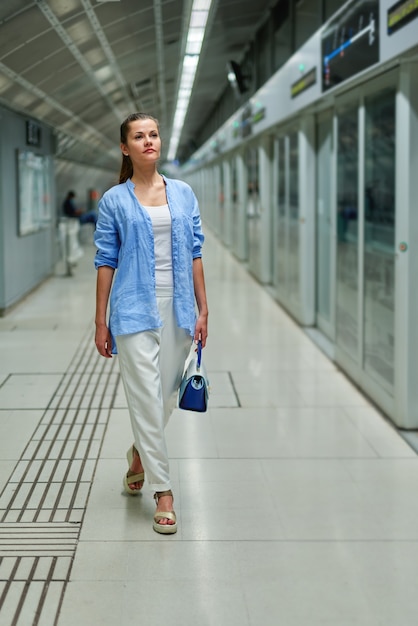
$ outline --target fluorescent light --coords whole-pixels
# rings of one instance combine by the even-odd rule
[[[195,70],[197,66],[199,60],[199,56],[197,55],[185,55],[183,61],[183,68],[187,71]]]
[[[196,42],[202,44],[205,32],[205,28],[194,28],[189,30],[187,38],[187,42]],[[200,54],[200,50],[199,48],[199,52]]]
[[[202,46],[205,35],[205,31],[212,2],[212,0],[194,0],[191,12],[189,26],[186,43],[186,49],[179,84],[179,90],[177,95],[176,108],[168,153],[168,160],[174,160],[177,150],[192,91]]]
[[[200,52],[201,47],[201,43],[199,42],[192,42],[188,41],[186,47],[186,54],[193,54],[198,55]]]
[[[189,29],[199,28],[199,27],[204,29],[205,28],[208,16],[208,11],[194,11],[191,16],[190,25],[189,24]]]
[[[193,4],[193,5],[192,11],[199,11],[203,10],[209,12],[211,6],[212,0],[195,0]]]

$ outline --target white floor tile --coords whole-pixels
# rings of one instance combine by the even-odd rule
[[[34,432],[42,417],[42,410],[9,410],[1,408],[0,411],[0,460],[18,459],[25,448],[30,437]]]
[[[262,483],[264,479],[262,462],[257,459],[198,459],[178,460],[179,476],[179,482],[193,485],[198,489],[202,483],[228,483],[240,488],[244,485],[256,483],[258,485]]]
[[[416,615],[413,600],[414,577],[417,573],[417,544],[335,542],[275,543],[265,544],[246,542],[237,556],[242,575],[251,570],[252,576],[243,583],[246,590],[245,594],[251,625],[272,622],[272,616],[290,626],[300,626],[306,624],[317,626],[336,624],[344,626],[363,624],[374,626],[400,624],[414,626]]]
[[[126,625],[139,622],[144,626],[151,626],[168,622],[185,626],[196,626],[196,624],[228,624],[232,626],[249,626],[249,622],[242,589],[232,579],[227,586],[221,581],[206,581],[199,578],[194,580],[181,580],[175,578],[169,581],[147,580],[144,576],[141,583],[135,579],[128,582],[78,582],[70,583],[65,598],[59,626],[72,626],[76,623],[80,626],[90,626],[95,623],[105,626]]]
[[[123,503],[120,508],[107,508],[104,501],[100,507],[96,503],[93,508],[88,509],[83,524],[81,534],[81,540],[102,542],[109,541],[155,541],[162,540],[181,541],[181,523],[179,523],[180,530],[174,535],[167,537],[157,534],[152,527],[152,522],[155,511],[154,502],[149,494],[144,493],[138,496],[120,495],[121,501],[123,498]],[[180,518],[177,505],[176,512]]]
[[[223,508],[211,509],[196,507],[192,509],[182,511],[181,519],[182,537],[184,541],[234,541],[245,542],[250,540],[263,542],[285,539],[285,529],[282,524],[278,509],[272,502],[265,509],[251,508],[246,501],[240,508],[230,509]]]
[[[2,491],[12,474],[16,463],[16,461],[12,460],[0,460],[0,492]]]
[[[174,580],[193,581],[199,578],[206,581],[221,581],[227,584],[232,579],[238,581],[239,573],[236,556],[236,542],[169,542],[159,541],[151,542],[131,541],[115,542],[81,541],[79,546],[71,574],[71,581],[120,581],[133,580],[137,575],[139,562],[147,580],[168,581]]]
[[[218,451],[212,423],[212,409],[205,413],[196,413],[175,409],[166,430],[166,436],[167,446],[170,458],[218,458]]]
[[[323,484],[347,482],[353,482],[353,478],[349,468],[343,460],[323,459],[313,459],[299,459],[261,460],[261,464],[264,472],[264,476],[267,483],[273,489],[279,485],[288,485],[296,489],[310,490],[316,484]]]
[[[348,482],[332,483],[312,483],[308,489],[287,483],[277,484],[274,494],[273,500],[280,514],[286,538],[290,540],[306,541],[311,540],[322,540],[341,541],[387,539],[387,533],[381,528],[380,519],[382,511],[380,506],[370,500],[369,494],[361,490],[356,484]]]
[[[411,458],[417,458],[415,452],[401,436],[397,433],[392,425],[388,423],[376,409],[372,407],[354,407],[345,405],[344,410],[358,430],[363,434],[370,444],[380,457]]]

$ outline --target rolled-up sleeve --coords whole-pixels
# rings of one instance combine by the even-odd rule
[[[105,194],[99,202],[99,211],[94,238],[94,242],[97,249],[94,263],[96,268],[103,266],[108,266],[116,269],[118,266],[118,261],[120,245],[120,241],[115,216],[115,210],[110,199]]]

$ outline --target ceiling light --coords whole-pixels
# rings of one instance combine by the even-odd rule
[[[205,30],[204,28],[193,28],[189,30],[187,38],[187,42],[196,42],[202,44],[203,38],[204,38]]]
[[[192,11],[204,11],[209,12],[209,11],[211,7],[212,0],[194,0]]]
[[[194,11],[191,16],[189,28],[205,28],[205,27],[207,20],[208,11]]]
[[[186,54],[194,54],[198,55],[200,52],[201,47],[201,43],[197,42],[192,42],[188,41],[186,47]]]
[[[177,150],[192,91],[206,28],[212,0],[194,0],[192,6],[186,43],[186,47],[180,78],[173,124],[168,154],[168,160],[174,160]]]

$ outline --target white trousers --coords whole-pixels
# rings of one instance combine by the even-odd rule
[[[177,395],[185,363],[190,351],[192,339],[186,330],[177,326],[173,306],[173,297],[156,293],[159,311],[163,324],[162,328],[125,335],[118,335],[116,339],[121,375],[127,400],[136,449],[138,450],[150,488],[154,491],[163,491],[171,489],[168,458],[164,430],[171,414],[176,405]]]

